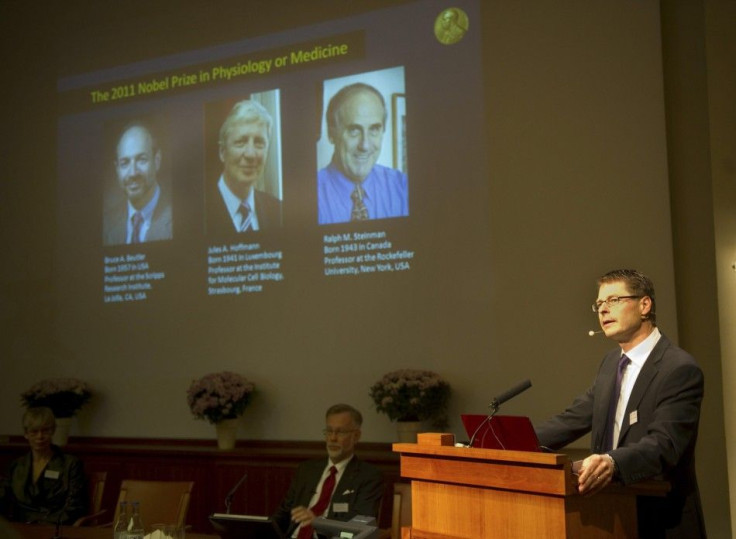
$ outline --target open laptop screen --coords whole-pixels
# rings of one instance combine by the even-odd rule
[[[473,414],[462,414],[461,418],[469,438],[472,442],[471,446],[478,448],[500,449],[522,451],[541,451],[537,437],[530,420],[525,416],[506,416],[498,415],[491,417],[487,415]]]
[[[283,539],[283,534],[274,521],[265,516],[244,515],[215,513],[210,516],[209,519],[217,533],[224,539]]]

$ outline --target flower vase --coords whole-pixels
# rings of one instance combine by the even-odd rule
[[[55,419],[56,427],[52,439],[52,444],[59,446],[64,446],[67,444],[72,420],[72,417],[60,417]]]
[[[236,417],[233,419],[223,419],[216,423],[217,442],[219,450],[230,450],[234,448],[236,440],[239,421]]]
[[[398,443],[417,443],[417,433],[420,432],[422,424],[420,421],[397,421],[396,425],[397,429]]]

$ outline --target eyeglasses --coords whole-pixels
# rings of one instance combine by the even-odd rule
[[[321,431],[325,437],[330,437],[334,435],[339,438],[343,438],[354,432],[357,429],[334,429],[326,428]]]
[[[591,305],[593,313],[598,313],[604,304],[608,306],[609,308],[618,305],[621,301],[625,299],[634,299],[644,297],[639,295],[630,295],[626,296],[613,296],[604,300],[599,300]]]
[[[41,435],[48,436],[53,434],[55,429],[52,427],[43,427],[41,428],[34,428],[26,430],[26,434],[29,436],[34,436]]]

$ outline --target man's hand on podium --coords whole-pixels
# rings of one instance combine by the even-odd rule
[[[583,460],[578,477],[578,490],[581,495],[592,496],[607,486],[613,479],[615,469],[613,460],[608,454],[592,454]]]

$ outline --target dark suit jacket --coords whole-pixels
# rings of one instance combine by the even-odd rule
[[[695,471],[694,455],[704,383],[703,373],[693,357],[673,344],[663,334],[639,373],[627,405],[617,448],[609,452],[617,464],[620,480],[625,484],[653,478],[669,481],[673,490],[664,498],[640,497],[638,501],[639,535],[644,538],[692,538],[706,537]],[[620,349],[615,349],[604,357],[593,385],[583,394],[579,396],[565,412],[537,426],[536,431],[541,445],[554,449],[559,449],[591,431],[591,449],[593,453],[605,453],[603,447],[608,407],[615,382]],[[636,412],[636,422],[631,424],[632,412]]]
[[[173,238],[172,208],[171,197],[167,190],[161,188],[158,201],[153,213],[150,226],[145,237],[144,242],[164,240],[169,240]],[[104,229],[103,240],[104,246],[126,244],[127,234],[127,226],[128,212],[127,199],[123,197],[121,203],[110,210],[105,212],[103,222]]]
[[[64,453],[56,446],[52,446],[54,453],[38,481],[34,483],[32,479],[32,454],[30,453],[13,461],[9,467],[7,480],[3,481],[1,492],[3,511],[11,520],[55,524],[70,524],[88,512],[87,482],[82,463],[78,458]]]
[[[211,191],[207,206],[207,234],[230,234],[239,233],[236,228],[219,191],[215,183],[215,188]],[[269,194],[255,189],[254,193],[255,205],[260,231],[280,227],[282,222],[282,204],[280,200]]]
[[[376,467],[360,460],[354,456],[347,466],[339,482],[336,486],[325,518],[347,521],[357,515],[363,515],[377,517],[380,503],[384,488],[382,474]],[[290,512],[292,508],[299,506],[307,507],[315,491],[327,463],[327,458],[319,460],[308,461],[299,465],[286,495],[272,518],[285,533],[290,526],[291,522]],[[335,504],[346,504],[348,512],[340,513],[335,513],[333,509]]]

